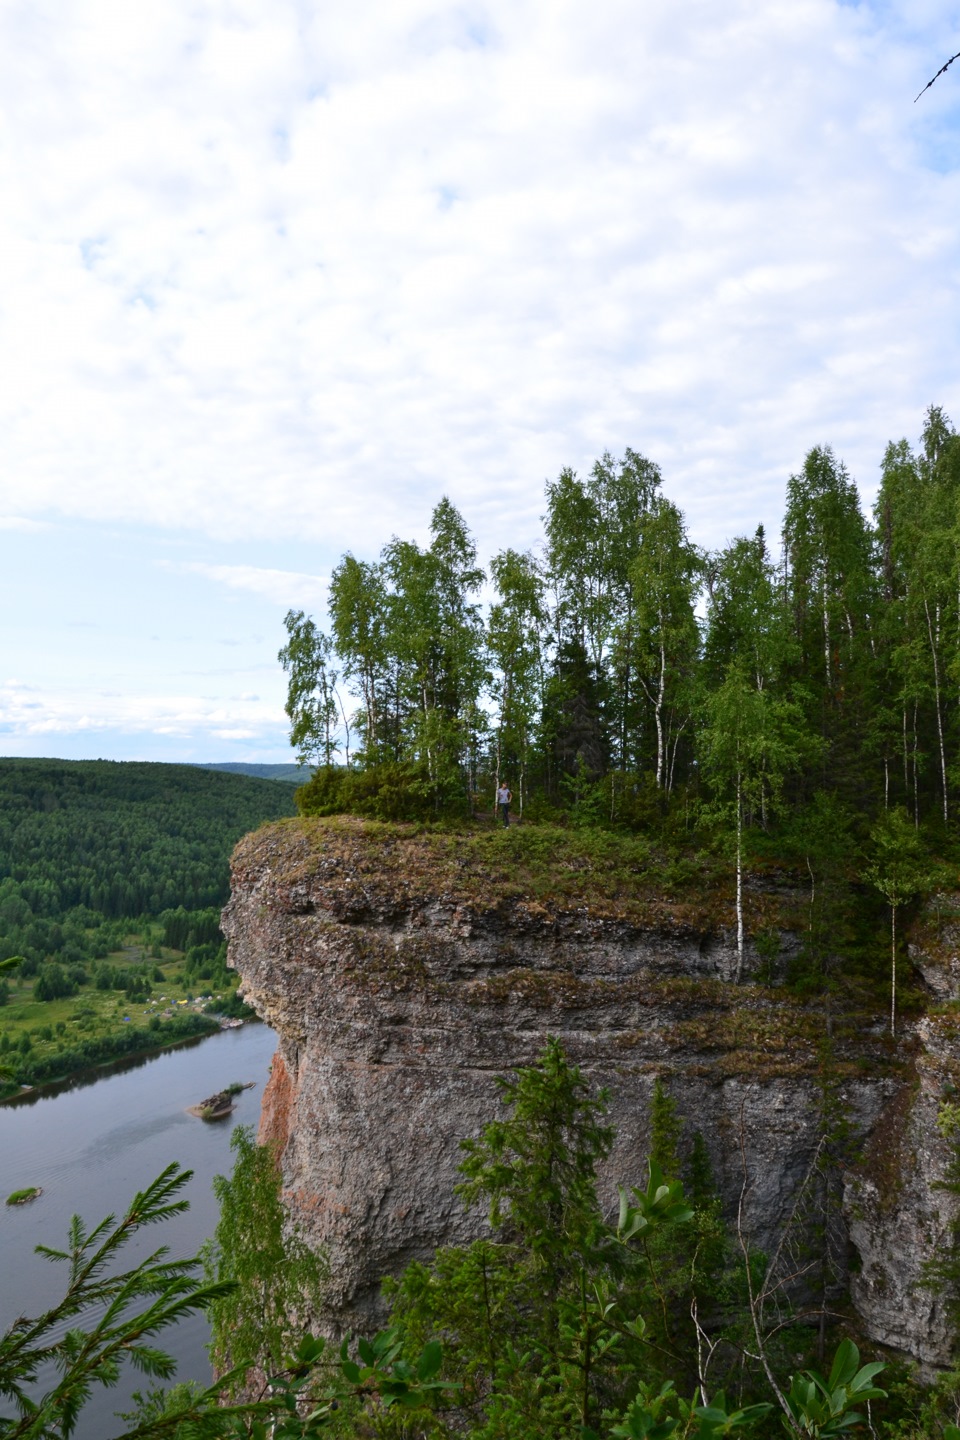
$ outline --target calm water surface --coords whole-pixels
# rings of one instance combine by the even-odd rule
[[[127,1203],[173,1160],[195,1172],[182,1194],[191,1202],[188,1213],[146,1229],[123,1251],[125,1268],[164,1244],[174,1257],[193,1255],[216,1227],[217,1209],[211,1186],[213,1175],[230,1173],[230,1133],[236,1124],[255,1126],[277,1037],[263,1024],[249,1024],[134,1064],[118,1073],[12,1105],[0,1105],[0,1330],[22,1314],[36,1315],[63,1296],[66,1267],[33,1254],[38,1242],[63,1249],[70,1217],[79,1213],[90,1228],[109,1213],[121,1214]],[[206,1321],[198,1315],[159,1336],[157,1342],[178,1359],[178,1380],[210,1381]],[[113,1413],[126,1407],[131,1391],[157,1383],[139,1375],[129,1375],[112,1391],[97,1391],[76,1434],[78,1440],[106,1440],[124,1429]],[[188,1107],[232,1083],[254,1081],[256,1087],[237,1096],[234,1114],[220,1122],[205,1122],[186,1113]],[[45,1193],[24,1207],[7,1207],[1,1203],[12,1190],[39,1185]]]

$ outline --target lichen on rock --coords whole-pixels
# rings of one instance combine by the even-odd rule
[[[738,987],[731,897],[720,872],[703,871],[702,888],[657,886],[657,861],[648,847],[608,836],[578,856],[578,838],[529,830],[463,834],[340,819],[280,822],[243,839],[234,855],[232,896],[222,922],[245,996],[279,1036],[279,1048],[263,1103],[261,1134],[280,1146],[285,1198],[306,1238],[327,1249],[330,1265],[327,1324],[333,1331],[380,1322],[379,1280],[444,1244],[467,1242],[484,1230],[483,1216],[465,1212],[454,1194],[462,1137],[476,1135],[497,1107],[494,1076],[534,1062],[550,1034],[595,1083],[607,1086],[618,1139],[601,1175],[601,1199],[614,1205],[617,1185],[645,1180],[651,1092],[660,1076],[692,1131],[703,1133],[725,1203],[733,1214],[743,1190],[745,1225],[753,1244],[770,1251],[782,1233],[818,1143],[823,1009],[781,987],[751,982],[764,962],[752,947]],[[892,1049],[878,1027],[852,1011],[832,1015],[832,1074],[851,1127],[873,1150],[883,1149],[883,1112],[914,1083],[917,1047],[934,1043],[923,1029]],[[873,1202],[869,1167],[848,1188],[854,1241],[866,1259],[853,1286],[867,1333],[936,1364],[943,1353],[942,1326],[928,1304],[898,1290],[896,1318],[887,1314],[870,1248],[889,1222]],[[780,933],[784,954],[794,949],[798,898],[787,877],[776,877],[751,893],[751,930]]]

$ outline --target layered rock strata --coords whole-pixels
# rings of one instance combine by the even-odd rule
[[[943,923],[944,904],[954,917],[960,912],[960,896],[940,896],[930,905],[914,926],[914,942],[909,947],[916,974],[935,1006],[908,1031],[915,1042],[912,1069],[867,1139],[862,1164],[847,1177],[845,1207],[857,1262],[850,1280],[851,1296],[867,1332],[874,1340],[920,1359],[927,1374],[950,1363],[956,1352],[956,1332],[944,1294],[929,1282],[929,1271],[956,1242],[957,1200],[946,1185],[956,1182],[956,1154],[937,1126],[943,1101],[955,1104],[960,1097],[960,1009],[956,1008],[960,977],[960,923]]]
[[[469,1241],[482,1231],[483,1216],[465,1212],[454,1194],[461,1138],[476,1134],[497,1109],[494,1077],[535,1061],[548,1035],[559,1036],[569,1057],[608,1092],[618,1139],[600,1177],[603,1200],[613,1208],[618,1185],[644,1182],[651,1090],[660,1076],[689,1128],[703,1133],[729,1213],[741,1208],[751,1242],[772,1252],[783,1234],[820,1139],[824,1015],[784,990],[748,981],[762,961],[751,952],[741,986],[736,985],[729,896],[714,890],[694,903],[658,895],[650,874],[615,885],[584,868],[547,901],[525,879],[524,853],[536,831],[498,840],[490,858],[453,838],[346,822],[298,821],[271,826],[241,841],[234,858],[232,897],[224,916],[231,964],[240,972],[244,994],[280,1037],[263,1107],[261,1135],[280,1146],[286,1202],[309,1242],[325,1247],[331,1264],[329,1323],[336,1329],[367,1327],[381,1319],[379,1280],[444,1244]],[[831,1064],[837,1096],[854,1131],[883,1154],[884,1112],[898,1117],[901,1140],[916,1070],[910,1044],[892,1051],[879,1018],[848,1015],[834,1019]],[[872,1195],[868,1172],[848,1178],[856,1245],[869,1258],[855,1284],[865,1324],[875,1337],[933,1362],[943,1359],[943,1318],[902,1285],[888,1290],[874,1257],[890,1245],[890,1229],[910,1206]],[[765,967],[797,945],[788,928],[793,901],[789,887],[771,882],[751,895],[752,929],[767,934]],[[915,1167],[934,1177],[946,1162],[916,1151]],[[918,1216],[914,1277],[928,1222]],[[925,1111],[915,1122],[937,1143]]]

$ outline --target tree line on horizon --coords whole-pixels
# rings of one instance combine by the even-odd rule
[[[490,806],[497,783],[509,783],[520,815],[647,828],[679,805],[763,828],[824,792],[856,816],[898,809],[917,826],[949,827],[960,799],[955,754],[960,731],[960,438],[941,407],[930,406],[916,450],[904,439],[886,446],[874,512],[865,515],[855,483],[829,446],[815,446],[788,482],[780,545],[774,549],[762,526],[713,552],[696,546],[654,463],[629,448],[619,461],[606,453],[583,478],[568,468],[546,486],[543,543],[538,552],[504,549],[483,569],[466,522],[447,497],[433,509],[428,546],[394,537],[374,561],[345,554],[331,575],[328,630],[300,611],[289,611],[280,659],[289,677],[287,711],[297,757],[320,767],[300,803],[312,811],[356,810],[394,819],[463,814]],[[493,593],[486,607],[478,598],[488,581]]]

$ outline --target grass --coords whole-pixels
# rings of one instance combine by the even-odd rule
[[[184,953],[162,948],[159,957],[150,953],[150,947],[131,943],[107,957],[106,962],[127,971],[141,971],[153,987],[151,998],[132,1000],[121,991],[96,989],[92,982],[82,986],[74,996],[46,1001],[34,999],[34,979],[21,976],[14,970],[5,976],[9,993],[8,1002],[0,1008],[0,1064],[16,1072],[19,1059],[46,1061],[76,1049],[84,1041],[105,1039],[122,1034],[129,1027],[159,1031],[157,1043],[162,1044],[162,1022],[174,1016],[201,1012],[209,1002],[230,997],[236,991],[237,979],[231,975],[229,984],[212,992],[209,982],[186,974]],[[163,972],[163,982],[153,978],[156,966]],[[23,1052],[23,1036],[29,1037],[29,1052]]]
[[[386,896],[392,891],[408,900],[424,894],[454,894],[482,909],[517,900],[568,908],[589,902],[592,912],[645,923],[652,909],[666,904],[693,910],[709,924],[725,922],[732,892],[729,864],[707,853],[682,853],[641,836],[598,830],[575,830],[550,824],[519,825],[504,829],[477,822],[458,825],[394,824],[337,816],[286,821],[264,827],[241,841],[236,854],[241,865],[256,857],[258,849],[284,852],[276,880],[294,882],[308,877],[322,863],[339,856],[344,868],[333,879],[341,886],[347,873]],[[291,830],[303,843],[292,842]]]
[[[6,1200],[6,1205],[11,1206],[21,1205],[30,1201],[39,1196],[42,1192],[41,1187],[29,1187],[16,1190],[9,1195]]]

